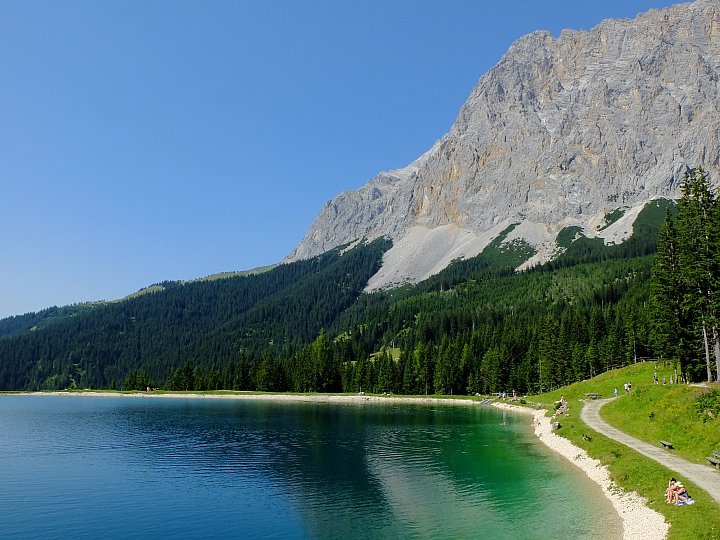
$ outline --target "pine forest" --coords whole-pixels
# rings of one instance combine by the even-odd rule
[[[384,238],[336,249],[309,260],[279,265],[262,273],[187,283],[165,282],[123,301],[52,308],[0,321],[0,390],[64,389],[69,388],[268,391],[273,392],[352,392],[410,394],[483,394],[514,391],[524,393],[553,389],[644,358],[657,358],[674,366],[682,381],[718,380],[720,376],[720,202],[705,171],[696,168],[686,175],[678,202],[659,200],[647,204],[636,220],[633,235],[623,243],[608,246],[575,230],[562,231],[559,238],[568,239],[565,251],[553,261],[520,273],[512,271],[517,262],[499,246],[490,246],[475,258],[456,261],[440,273],[417,285],[369,294],[362,292],[366,282],[379,268],[391,242]]]

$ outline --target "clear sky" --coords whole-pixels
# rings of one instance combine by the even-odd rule
[[[298,244],[325,201],[344,189],[356,189],[379,172],[406,166],[446,133],[479,77],[497,63],[515,39],[534,30],[590,29],[606,17],[623,18],[672,4],[663,0],[339,1],[65,1],[0,0],[0,318],[50,306],[121,297],[163,279],[191,279],[225,271],[241,270],[278,262]]]

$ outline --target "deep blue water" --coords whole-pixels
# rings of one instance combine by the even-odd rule
[[[619,520],[596,484],[538,442],[531,433],[529,417],[477,406],[342,404],[201,399],[165,399],[114,397],[0,396],[0,538],[377,538],[608,539],[621,537]]]

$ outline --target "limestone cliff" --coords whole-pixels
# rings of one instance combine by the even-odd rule
[[[715,180],[720,177],[720,0],[700,0],[642,14],[631,20],[605,20],[589,32],[564,30],[557,39],[541,30],[518,39],[495,67],[482,76],[459,114],[451,130],[424,155],[404,169],[379,174],[359,190],[343,192],[325,204],[305,238],[286,260],[304,259],[364,236],[387,235],[396,241],[379,275],[371,280],[370,289],[425,278],[458,256],[477,255],[507,224],[519,224],[505,241],[524,240],[537,252],[530,263],[546,260],[558,251],[554,241],[559,230],[568,225],[581,226],[588,235],[596,235],[606,213],[624,205],[631,215],[650,199],[675,196],[686,167],[704,166]],[[627,222],[611,241],[620,241],[632,231]],[[413,269],[413,258],[424,270]]]

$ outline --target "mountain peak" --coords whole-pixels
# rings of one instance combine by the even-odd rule
[[[557,234],[566,226],[580,227],[586,236],[595,236],[606,214],[621,207],[636,213],[651,199],[676,197],[683,174],[690,167],[703,166],[714,179],[720,177],[720,115],[720,1],[700,0],[638,15],[635,19],[605,20],[589,31],[564,30],[557,39],[543,30],[519,38],[495,66],[480,78],[449,132],[428,151],[406,168],[379,174],[358,190],[343,192],[326,203],[304,239],[285,261],[304,259],[365,236],[386,235],[397,245],[385,257],[406,261],[393,267],[393,278],[372,279],[371,288],[424,279],[456,258],[476,256],[510,224],[517,224],[509,241],[522,240],[532,248],[530,263],[544,262],[561,251],[556,242]],[[408,270],[409,250],[422,258],[422,272]]]

